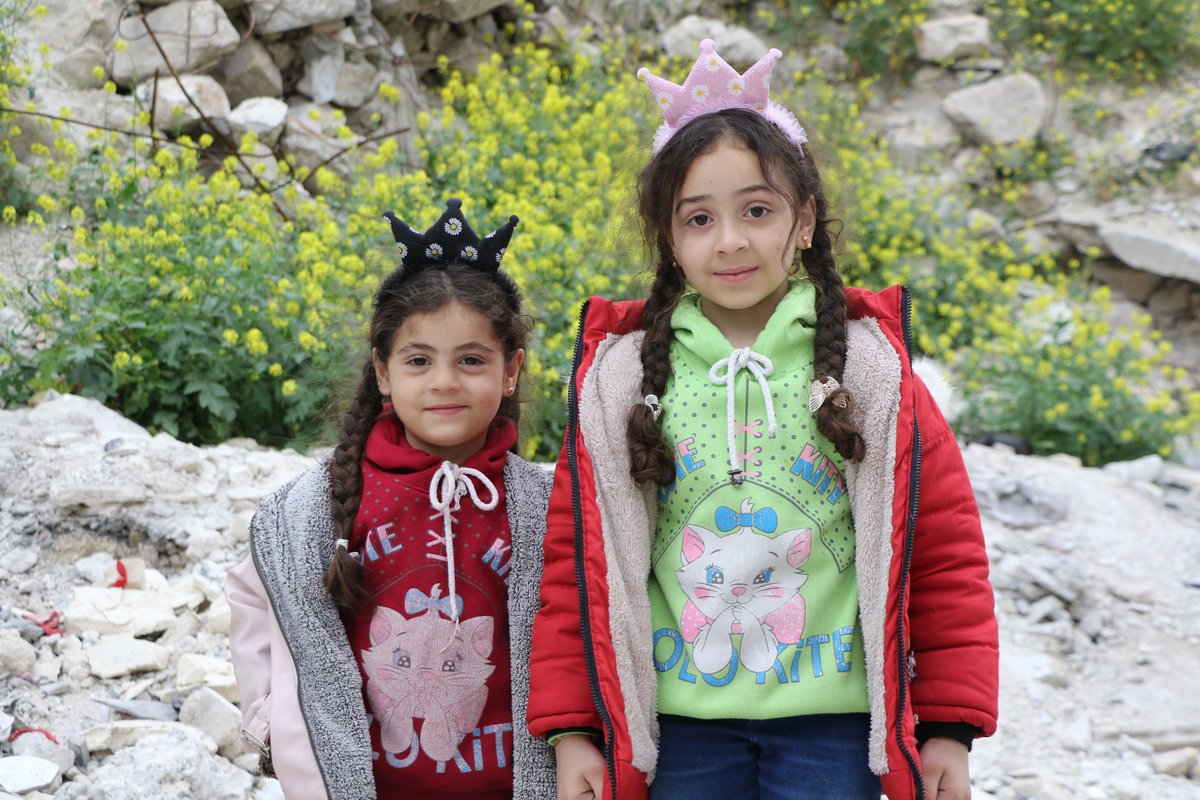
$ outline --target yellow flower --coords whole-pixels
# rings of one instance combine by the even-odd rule
[[[273,377],[277,377],[281,375],[283,371],[281,364],[275,362],[270,365],[268,369],[268,373]]]
[[[256,327],[248,330],[245,336],[245,344],[247,351],[254,355],[266,355],[269,351],[269,346],[260,330]]]
[[[285,397],[289,397],[295,394],[297,390],[297,382],[293,379],[286,379],[281,385],[281,394]]]
[[[230,345],[236,345],[239,340],[239,334],[234,329],[225,329],[222,333],[223,339]]]
[[[130,354],[124,351],[118,351],[116,354],[112,362],[112,367],[117,370],[123,369],[125,367],[130,363],[131,359]]]

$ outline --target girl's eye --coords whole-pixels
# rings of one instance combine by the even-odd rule
[[[427,366],[431,363],[428,358],[424,356],[414,356],[407,360],[407,364],[414,367],[420,367]]]
[[[686,221],[688,225],[696,227],[702,227],[708,223],[712,218],[705,214],[695,214]]]
[[[471,355],[473,356],[465,356],[462,360],[462,364],[469,366],[478,366],[485,363],[481,357]]]
[[[751,206],[748,212],[749,215],[754,218],[762,218],[771,213],[769,208],[761,205]]]

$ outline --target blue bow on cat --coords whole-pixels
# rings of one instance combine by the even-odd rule
[[[411,615],[434,607],[442,614],[449,618],[453,616],[453,612],[457,609],[458,617],[462,615],[463,602],[460,596],[456,594],[451,597],[440,598],[436,596],[437,592],[435,587],[433,596],[427,596],[419,590],[414,588],[409,590],[405,597],[405,612]]]
[[[769,507],[760,509],[752,513],[740,513],[729,507],[721,506],[715,512],[715,521],[718,528],[722,533],[741,527],[750,527],[765,533],[772,533],[776,530],[778,519],[775,510]]]

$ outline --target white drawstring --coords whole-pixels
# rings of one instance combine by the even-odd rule
[[[750,372],[756,379],[760,388],[768,419],[768,438],[774,438],[776,430],[776,420],[772,397],[766,378],[773,370],[773,364],[769,358],[763,355],[753,352],[750,347],[734,349],[731,355],[714,363],[709,372],[709,378],[714,384],[727,386],[727,441],[729,453],[730,477],[732,485],[740,485],[744,479],[744,470],[738,465],[738,455],[735,444],[735,385],[738,372],[744,369]]]
[[[426,547],[435,547],[440,544],[445,544],[446,556],[428,552],[427,557],[447,561],[448,590],[451,607],[451,617],[455,624],[455,634],[459,627],[459,605],[456,594],[455,557],[453,542],[453,523],[457,521],[452,515],[460,509],[462,497],[469,494],[474,505],[481,510],[491,510],[496,507],[499,497],[495,486],[486,475],[476,469],[462,467],[446,459],[439,467],[430,482],[429,496],[431,505],[436,511],[429,519],[443,518],[443,532],[440,536],[433,530],[428,531],[431,538]],[[490,493],[490,500],[481,500],[475,481],[479,481]]]

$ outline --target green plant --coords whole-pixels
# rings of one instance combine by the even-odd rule
[[[1186,61],[1194,60],[1199,52],[1200,14],[1195,3],[1187,0],[1005,0],[987,4],[986,12],[1000,42],[1037,53],[1048,53],[1064,63],[1073,62],[1095,67],[1106,77],[1131,81],[1154,80],[1171,76],[1173,69]]]
[[[193,442],[218,442],[235,435],[248,435],[281,446],[309,429],[328,396],[323,375],[330,367],[330,344],[342,335],[344,311],[356,303],[363,263],[352,256],[329,253],[318,234],[338,228],[321,203],[300,203],[297,222],[281,223],[268,196],[242,192],[232,158],[210,176],[198,172],[196,150],[151,150],[142,143],[131,160],[99,160],[107,193],[88,210],[43,196],[37,202],[46,214],[62,213],[72,223],[75,269],[50,276],[25,295],[7,298],[25,313],[26,323],[0,343],[0,396],[7,402],[24,401],[30,393],[53,388],[92,396],[139,423]],[[330,256],[340,271],[331,277]]]
[[[33,100],[27,83],[32,68],[21,51],[17,30],[30,15],[45,15],[46,8],[30,0],[4,0],[0,5],[0,207],[10,206],[21,213],[29,208],[33,198],[22,175],[17,171],[17,157],[9,139],[21,135],[20,121],[15,108]]]
[[[989,433],[1017,434],[1029,441],[1037,453],[1074,453],[1088,466],[1134,458],[1154,451],[1167,456],[1176,437],[1200,424],[1200,393],[1190,391],[1181,372],[1162,363],[1170,347],[1155,334],[1144,334],[1150,320],[1143,318],[1134,331],[1113,329],[1101,319],[1111,303],[1107,288],[1088,291],[1078,285],[1066,284],[1044,293],[1023,308],[1015,322],[1002,311],[989,324],[997,334],[955,353],[955,366],[966,379],[967,407],[958,421],[960,432],[969,437]]]

